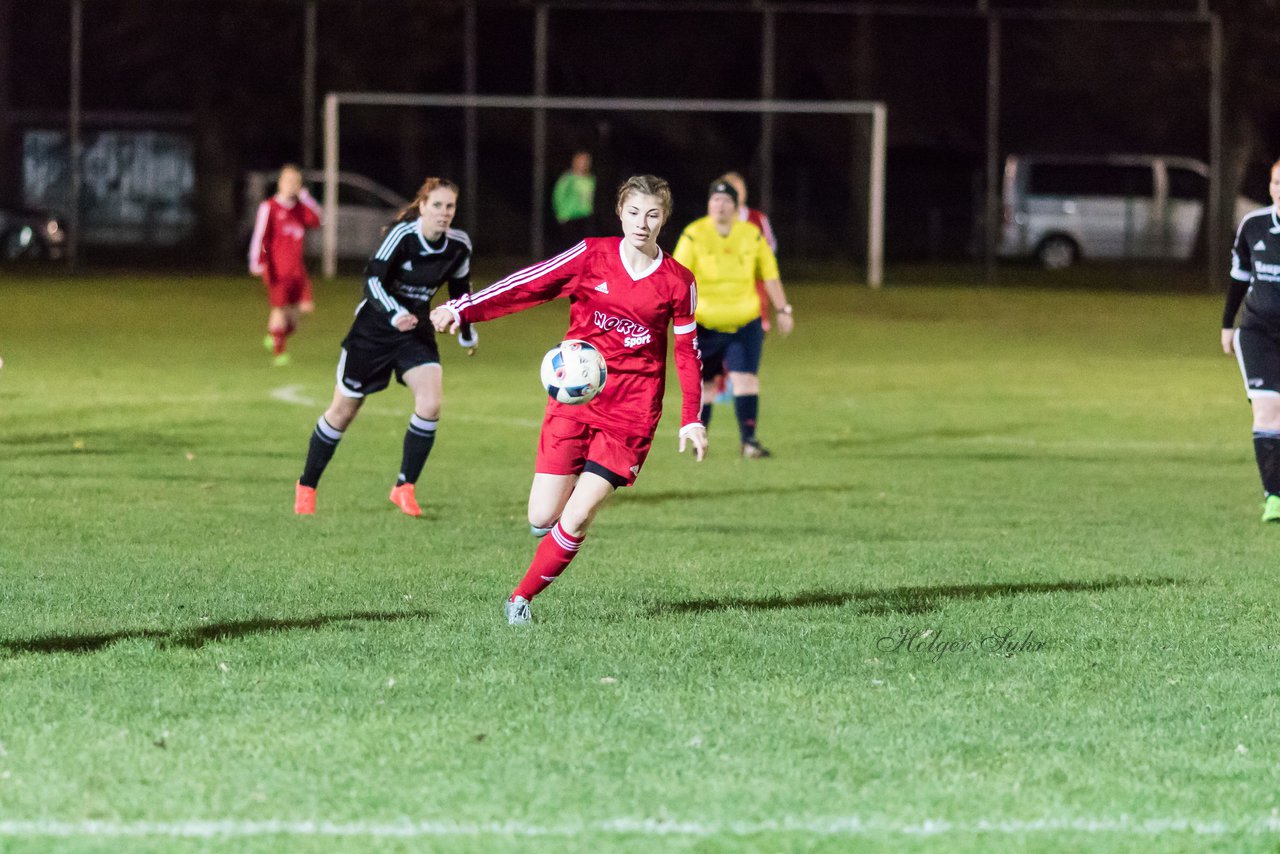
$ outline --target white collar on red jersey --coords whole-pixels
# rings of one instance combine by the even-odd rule
[[[276,193],[273,197],[277,204],[287,209],[292,209],[298,202],[298,198],[288,199]]]
[[[655,271],[661,263],[663,259],[663,253],[660,247],[658,247],[658,253],[656,258],[645,268],[639,271],[633,270],[628,263],[623,248],[623,241],[619,241],[619,253],[621,262],[623,267],[633,281],[638,281],[646,277]]]

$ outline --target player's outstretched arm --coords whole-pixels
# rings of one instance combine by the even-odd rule
[[[446,305],[440,305],[431,311],[429,318],[436,331],[442,333],[456,334],[461,326],[460,318],[457,313]]]

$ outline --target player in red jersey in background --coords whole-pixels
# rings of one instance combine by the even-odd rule
[[[748,207],[746,203],[747,197],[747,189],[743,176],[735,170],[724,174],[718,179],[727,182],[739,193],[739,219],[754,225],[760,230],[771,250],[777,255],[777,240],[768,216],[761,210]],[[767,333],[771,328],[768,313],[770,302],[762,280],[756,280],[756,287],[761,303],[762,328]]]
[[[310,313],[314,308],[312,290],[303,259],[303,247],[306,230],[319,227],[321,223],[321,208],[304,187],[300,170],[291,163],[281,167],[275,196],[260,203],[249,250],[249,267],[252,274],[263,276],[269,299],[268,335],[263,343],[272,350],[276,366],[287,365],[286,339],[297,328],[299,313]]]
[[[486,288],[438,306],[429,316],[438,332],[454,331],[462,324],[489,320],[563,297],[570,300],[570,323],[564,339],[583,339],[599,350],[609,369],[604,389],[586,405],[566,405],[549,399],[544,416],[529,501],[529,521],[534,534],[543,538],[527,571],[503,607],[510,625],[531,623],[530,601],[562,573],[579,549],[600,506],[616,488],[633,484],[649,451],[660,418],[665,379],[668,326],[674,326],[676,367],[682,394],[679,452],[691,444],[697,460],[703,459],[707,443],[705,427],[700,422],[701,365],[694,317],[697,295],[692,273],[658,248],[657,236],[673,210],[670,188],[665,180],[649,175],[631,177],[619,187],[616,207],[624,237],[588,238],[558,256],[515,273]]]

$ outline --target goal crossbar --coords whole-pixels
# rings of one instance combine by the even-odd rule
[[[325,217],[323,223],[323,269],[325,277],[335,276],[337,264],[339,140],[339,109],[341,105],[382,106],[447,107],[473,109],[520,109],[534,111],[534,184],[532,221],[536,235],[542,224],[541,205],[545,190],[545,110],[604,110],[622,112],[695,112],[718,113],[865,115],[871,118],[871,158],[868,193],[867,282],[872,288],[881,286],[883,275],[884,197],[887,109],[883,101],[830,101],[626,98],[351,92],[331,92],[325,97],[324,124]]]

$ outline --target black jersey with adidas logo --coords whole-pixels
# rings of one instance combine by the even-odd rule
[[[1241,222],[1233,248],[1231,276],[1234,281],[1250,283],[1244,302],[1244,312],[1240,326],[1263,326],[1273,330],[1280,329],[1280,219],[1275,205],[1249,213]]]

